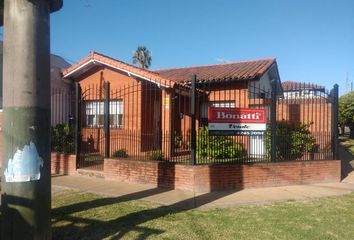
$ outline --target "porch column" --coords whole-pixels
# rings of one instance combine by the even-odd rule
[[[173,129],[172,126],[172,95],[173,95],[170,89],[163,89],[161,94],[162,98],[161,115],[162,120],[161,124],[162,140],[162,152],[164,159],[165,159],[169,160],[172,155],[172,134]]]

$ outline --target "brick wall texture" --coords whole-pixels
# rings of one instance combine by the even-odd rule
[[[164,187],[187,190],[198,192],[207,192],[215,190],[238,189],[246,188],[263,187],[306,184],[329,182],[340,182],[340,160],[316,161],[288,162],[272,163],[265,163],[241,165],[209,165],[197,166],[181,165],[163,162],[136,161],[113,159],[105,159],[104,166],[104,174],[107,179],[117,179],[123,181],[152,184],[160,187]]]
[[[55,153],[51,153],[51,174],[54,175],[68,175],[75,174],[76,172],[76,155],[68,154]]]

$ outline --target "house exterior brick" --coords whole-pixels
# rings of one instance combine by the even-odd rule
[[[278,97],[282,94],[279,75],[275,59],[267,59],[238,63],[183,68],[155,71],[141,69],[97,53],[91,53],[88,57],[63,72],[65,79],[80,83],[83,92],[82,101],[102,101],[106,99],[105,82],[110,82],[110,100],[122,100],[123,112],[123,125],[117,128],[110,127],[110,157],[117,150],[126,149],[128,154],[127,158],[103,159],[103,174],[106,178],[132,182],[152,184],[158,186],[202,192],[253,187],[276,186],[334,181],[340,181],[340,161],[334,160],[310,161],[305,159],[331,159],[330,150],[320,158],[318,153],[311,158],[306,151],[300,161],[267,163],[204,165],[197,166],[174,164],[173,161],[190,162],[191,117],[191,92],[190,81],[192,72],[197,74],[196,107],[196,128],[206,127],[208,117],[205,113],[208,107],[245,108],[265,108],[267,116],[266,120],[270,123],[271,81],[276,80]],[[291,100],[277,106],[277,120],[290,122],[299,120],[306,123],[316,119],[321,119],[309,127],[317,141],[317,132],[329,132],[327,142],[322,140],[321,151],[331,145],[331,121],[328,117],[332,111],[331,104],[322,99],[315,99],[309,104],[310,99],[301,99],[297,101]],[[230,136],[228,140],[232,139],[246,150],[244,157],[250,161],[259,162],[268,160],[264,137],[258,136]],[[90,145],[91,150],[83,152],[88,155],[92,153],[105,155],[105,138],[103,126],[87,126],[83,123],[82,134],[83,144]],[[162,151],[164,161],[146,161],[148,154],[155,150]],[[180,134],[182,143],[187,147],[177,146],[175,137]],[[85,117],[85,108],[81,114]]]
[[[316,161],[283,162],[271,163],[263,163],[232,165],[200,165],[196,166],[175,164],[167,162],[145,161],[139,161],[120,159],[105,159],[104,166],[104,174],[106,179],[115,179],[123,181],[154,185],[160,187],[179,189],[197,192],[207,192],[219,190],[224,190],[250,188],[267,187],[333,182],[339,182],[341,169],[340,164],[340,160]]]
[[[65,154],[53,152],[51,154],[51,174],[54,175],[71,175],[76,174],[76,155],[70,154]]]

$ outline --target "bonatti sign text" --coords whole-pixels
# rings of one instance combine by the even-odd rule
[[[265,109],[236,108],[219,108],[209,107],[208,112],[208,127],[210,135],[263,135],[266,128],[266,116]]]

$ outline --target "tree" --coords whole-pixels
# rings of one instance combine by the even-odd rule
[[[150,67],[152,59],[151,56],[150,51],[144,46],[138,46],[137,50],[134,52],[133,53],[133,64],[138,64],[140,68],[146,69]]]
[[[354,139],[354,91],[351,92],[344,95],[339,98],[339,125],[342,126],[348,126],[350,130],[350,138]]]

